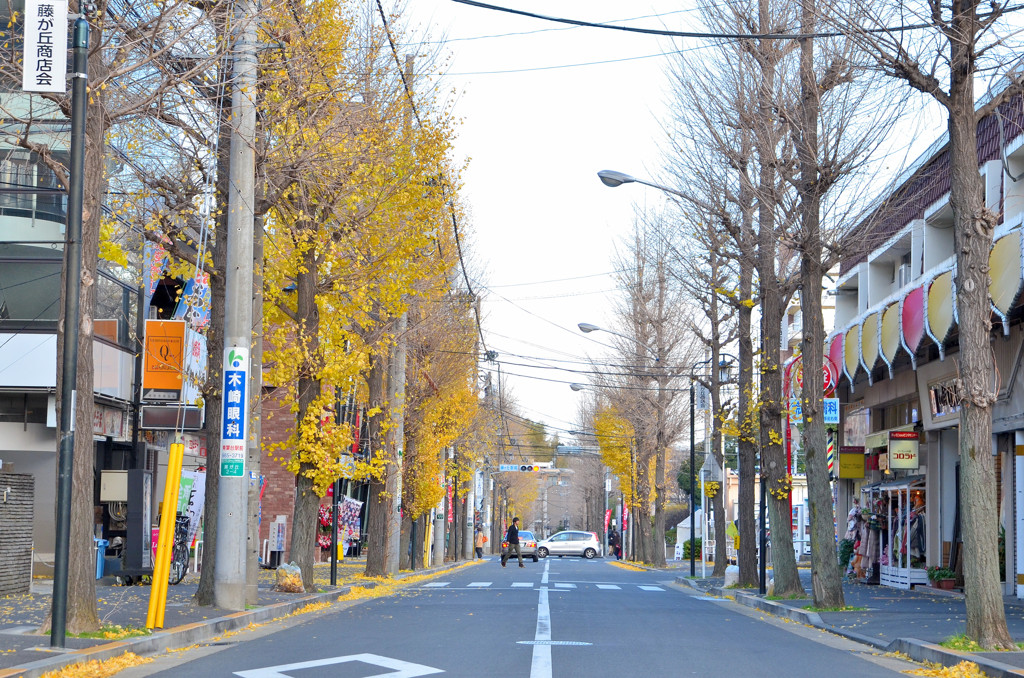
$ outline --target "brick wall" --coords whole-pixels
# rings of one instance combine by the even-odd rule
[[[262,507],[263,518],[260,529],[260,542],[261,554],[263,541],[269,537],[270,525],[278,515],[286,515],[288,528],[286,532],[285,557],[289,551],[292,532],[292,521],[295,491],[295,477],[275,458],[288,456],[286,449],[267,453],[273,444],[286,440],[295,429],[295,415],[279,401],[273,388],[264,389],[262,408],[263,416],[261,424],[263,457],[261,461],[261,473],[266,476],[266,487],[263,494]]]
[[[34,508],[34,476],[28,474],[0,473],[0,596],[29,593],[31,581],[32,535]]]

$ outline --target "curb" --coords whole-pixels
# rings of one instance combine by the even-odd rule
[[[254,623],[268,622],[288,615],[310,604],[333,600],[348,593],[352,587],[344,586],[325,592],[307,595],[291,601],[276,603],[255,609],[231,613],[217,618],[185,624],[156,632],[148,636],[117,641],[78,650],[72,650],[48,656],[39,660],[0,670],[0,678],[38,678],[48,672],[55,671],[71,665],[95,660],[102,661],[129,652],[145,656],[210,640],[224,633],[244,628]],[[423,571],[405,573],[394,577],[399,582],[406,577],[424,574],[439,574],[464,564],[466,560]]]
[[[913,638],[898,638],[889,642],[850,631],[834,628],[824,623],[819,614],[791,607],[740,591],[715,587],[704,590],[685,577],[678,577],[675,582],[709,595],[732,599],[737,603],[772,615],[808,625],[885,652],[899,652],[908,656],[914,661],[936,663],[946,666],[954,666],[963,661],[969,661],[978,665],[989,678],[1008,678],[1024,676],[1024,669],[973,654],[954,651],[936,644]]]

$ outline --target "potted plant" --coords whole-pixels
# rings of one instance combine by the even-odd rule
[[[932,566],[927,569],[928,578],[932,583],[933,588],[950,589],[954,587],[956,579],[956,573],[949,568]]]

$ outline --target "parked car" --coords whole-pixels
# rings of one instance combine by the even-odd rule
[[[527,530],[519,530],[519,537],[520,551],[523,558],[532,558],[533,562],[538,562],[538,543],[532,532]],[[501,554],[504,555],[508,546],[508,542],[503,539],[501,546]]]
[[[540,557],[546,557],[550,554],[561,557],[566,555],[583,557],[590,560],[601,554],[602,550],[601,542],[596,533],[583,531],[563,531],[539,542],[537,546],[537,552]]]

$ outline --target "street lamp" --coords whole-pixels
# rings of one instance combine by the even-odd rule
[[[659,352],[633,337],[611,330],[594,325],[595,324],[581,322],[577,325],[581,332],[588,333],[599,331],[605,332],[633,342],[645,349],[650,355],[654,362],[660,362],[659,356]]]
[[[630,183],[637,183],[661,190],[665,192],[679,197],[686,198],[686,196],[681,192],[653,182],[636,178],[630,175],[620,172],[612,170],[602,170],[597,173],[602,183],[609,187],[617,187],[623,184]]]

